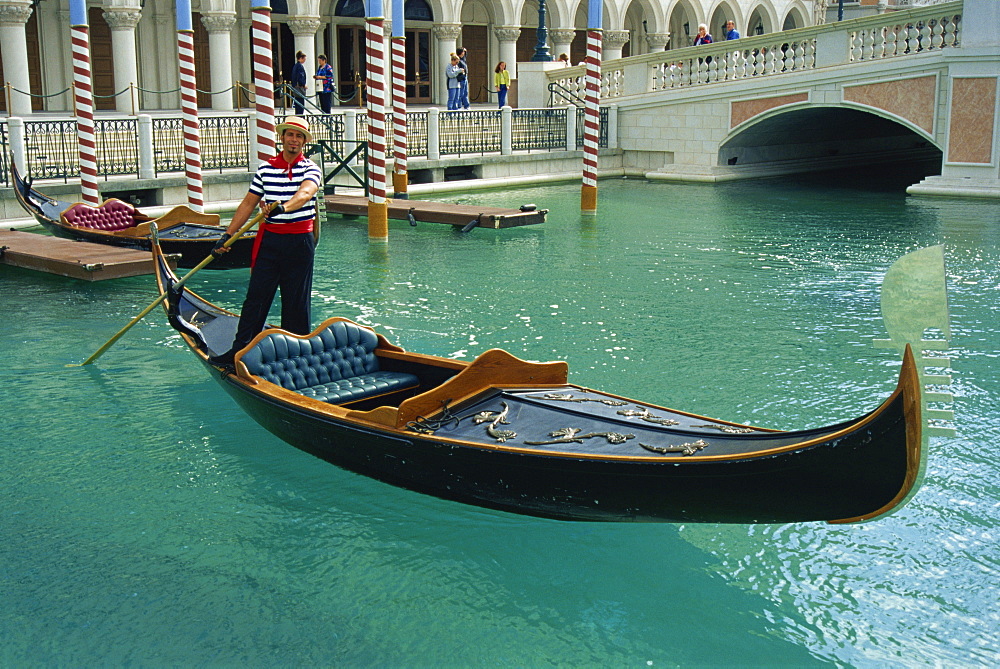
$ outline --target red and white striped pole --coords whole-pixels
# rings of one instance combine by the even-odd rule
[[[393,130],[394,148],[394,167],[392,181],[395,198],[408,199],[407,154],[408,150],[406,106],[405,22],[404,0],[392,0],[392,37],[391,41]]]
[[[586,67],[585,78],[585,109],[583,138],[584,142],[583,167],[581,198],[581,212],[586,213],[597,213],[597,178],[600,120],[600,110],[599,106],[600,94],[602,46],[602,0],[589,0],[588,13],[588,26],[585,62]]]
[[[202,175],[200,152],[200,134],[197,103],[197,91],[194,52],[194,33],[192,24],[190,0],[176,0],[178,39],[178,54],[182,115],[182,122],[185,158],[185,172],[187,187],[187,197],[190,208],[200,213],[204,210]]]
[[[368,185],[369,189],[368,218],[369,238],[384,239],[388,237],[386,165],[385,78],[385,49],[383,8],[381,0],[368,0],[366,16],[366,37],[368,124],[369,143],[368,158]]]
[[[251,20],[252,19],[251,33],[256,110],[256,142],[259,161],[265,161],[275,155],[275,122],[274,113],[272,48],[271,37],[271,11],[268,0],[252,0]]]
[[[90,59],[89,28],[87,23],[86,0],[70,0],[71,43],[73,63],[74,104],[76,113],[79,150],[79,167],[81,183],[82,202],[95,206],[100,205],[101,200],[98,186],[93,94]]]

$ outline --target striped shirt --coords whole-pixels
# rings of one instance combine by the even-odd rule
[[[264,202],[286,202],[296,193],[304,181],[310,180],[322,186],[322,176],[319,167],[310,159],[303,157],[292,166],[290,178],[288,167],[275,167],[269,162],[262,163],[258,168],[250,185],[249,192],[262,197]],[[271,223],[279,224],[309,221],[316,218],[315,198],[312,198],[297,211],[284,213],[268,218]]]

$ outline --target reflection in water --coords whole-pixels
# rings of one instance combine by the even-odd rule
[[[951,334],[947,300],[943,245],[937,245],[908,253],[895,262],[886,274],[882,284],[881,307],[884,323],[890,336],[890,340],[875,340],[876,346],[896,348],[901,354],[907,343],[912,346],[915,361],[920,372],[922,384],[936,386],[931,392],[925,391],[922,398],[923,415],[930,421],[925,436],[954,436],[954,429],[940,423],[954,419],[953,410],[928,407],[929,403],[949,403],[954,399],[946,387],[952,382],[949,375],[928,373],[927,368],[950,368],[950,358],[924,355],[926,350],[947,350]],[[927,331],[940,333],[936,337],[926,340]]]

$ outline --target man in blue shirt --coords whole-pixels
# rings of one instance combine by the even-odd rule
[[[469,87],[469,82],[468,77],[469,71],[466,59],[467,50],[463,47],[458,47],[456,53],[459,58],[459,66],[465,75],[459,78],[460,83],[459,106],[466,110],[470,110]]]
[[[734,21],[730,20],[726,22],[726,40],[734,40],[740,38],[740,33],[735,29],[735,25]]]
[[[291,84],[294,90],[293,103],[296,115],[302,115],[304,112],[304,102],[307,92],[306,86],[307,80],[304,64],[306,59],[306,54],[299,50],[296,55],[296,62],[292,69],[291,80]]]

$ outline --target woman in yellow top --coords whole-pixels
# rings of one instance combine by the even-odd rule
[[[506,63],[503,61],[499,61],[495,69],[495,75],[494,79],[495,87],[498,93],[498,100],[500,109],[506,105],[506,99],[508,90],[510,83],[510,75],[506,68]]]

